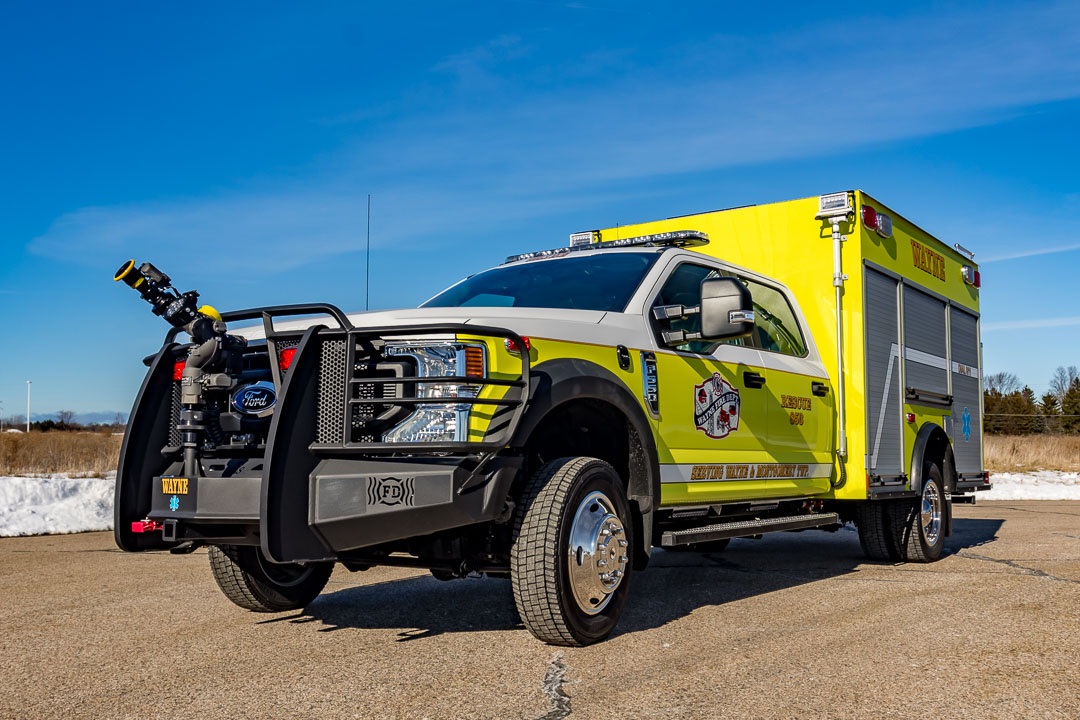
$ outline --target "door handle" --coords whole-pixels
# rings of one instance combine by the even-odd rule
[[[812,394],[815,396],[822,397],[828,394],[828,386],[823,383],[814,381],[816,382],[812,382]]]
[[[766,382],[766,380],[764,376],[756,372],[747,371],[743,373],[744,386],[748,388],[760,388],[764,386]]]

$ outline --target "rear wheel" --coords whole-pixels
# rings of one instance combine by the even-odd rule
[[[516,606],[524,624],[536,638],[554,645],[583,646],[603,639],[613,630],[621,614],[628,592],[633,544],[631,516],[624,486],[614,469],[607,462],[587,457],[570,457],[546,463],[527,481],[517,513],[511,557],[511,577]]]
[[[896,529],[896,542],[904,560],[912,562],[933,562],[939,559],[943,553],[947,507],[943,478],[939,466],[929,463],[924,468],[924,480],[921,496],[918,500],[902,501],[891,507],[891,522]]]
[[[223,594],[236,605],[255,612],[281,612],[303,608],[316,598],[325,586],[333,569],[333,563],[291,564],[276,564],[266,561],[259,547],[222,545],[210,547],[209,554],[211,567],[215,580]]]
[[[941,470],[935,463],[927,463],[924,468],[924,481],[920,498],[879,501],[862,503],[858,509],[857,522],[861,546],[867,557],[875,560],[921,562],[934,562],[943,554],[946,518],[949,511]]]

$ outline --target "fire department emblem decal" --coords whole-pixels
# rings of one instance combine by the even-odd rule
[[[394,506],[399,505],[413,506],[415,497],[414,490],[414,478],[380,477],[368,477],[367,492],[367,501],[369,506],[376,505]]]
[[[697,429],[704,431],[707,436],[713,438],[723,438],[738,429],[741,400],[738,390],[721,377],[720,373],[714,373],[712,377],[695,386],[695,395],[694,418]]]

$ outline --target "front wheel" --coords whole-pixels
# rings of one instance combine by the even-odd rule
[[[266,561],[259,547],[223,545],[209,547],[209,557],[213,576],[223,594],[236,605],[255,612],[281,612],[303,608],[316,598],[326,585],[333,569],[333,563],[289,564],[274,564]]]
[[[616,626],[626,600],[630,578],[633,543],[631,517],[624,484],[609,463],[590,457],[569,457],[546,463],[527,481],[517,513],[511,557],[511,577],[516,606],[524,624],[535,637],[553,645],[584,646],[606,638]]]

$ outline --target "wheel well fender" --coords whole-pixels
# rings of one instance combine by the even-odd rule
[[[549,460],[555,457],[544,457],[545,445],[551,446],[549,453],[594,456],[607,461],[625,474],[628,498],[635,511],[635,528],[638,541],[635,551],[635,565],[643,568],[651,548],[653,513],[660,499],[659,467],[652,428],[637,398],[620,378],[602,366],[586,360],[565,358],[542,363],[531,369],[528,405],[510,445],[523,450],[527,458],[539,453],[542,459]],[[572,435],[578,429],[608,430],[608,434],[587,439]],[[624,428],[617,428],[620,422],[625,423]]]
[[[920,428],[913,446],[911,472],[911,489],[920,493],[925,480],[923,469],[926,462],[932,462],[938,464],[946,485],[945,490],[950,493],[955,489],[956,481],[955,464],[950,440],[942,427],[936,423],[926,422]]]
[[[921,426],[917,435],[912,453],[911,482],[912,490],[921,494],[925,480],[924,467],[928,461],[938,464],[945,485],[944,490],[946,498],[950,498],[956,488],[957,476],[953,451],[949,438],[942,427],[934,423],[927,422]],[[952,503],[946,501],[944,511],[945,536],[952,535]]]

